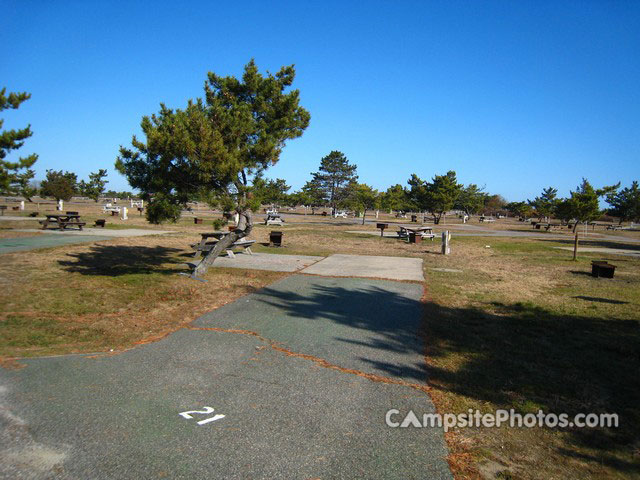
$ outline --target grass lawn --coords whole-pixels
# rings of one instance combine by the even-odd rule
[[[427,269],[427,298],[424,323],[427,348],[426,354],[433,399],[441,413],[461,413],[473,408],[485,412],[512,408],[520,413],[534,413],[540,410],[557,413],[618,413],[620,420],[618,429],[559,429],[537,428],[463,429],[446,434],[452,454],[450,461],[459,478],[637,478],[640,471],[640,292],[640,260],[628,257],[580,256],[576,262],[571,261],[571,252],[551,249],[550,243],[526,239],[457,239],[451,258],[437,257],[451,268],[462,269],[463,273],[443,273]],[[588,275],[591,259],[608,259],[618,267],[614,279],[595,279]]]
[[[640,469],[640,258],[586,253],[571,262],[571,252],[551,248],[571,244],[568,240],[491,237],[456,237],[454,233],[451,256],[441,256],[439,240],[410,245],[395,239],[346,233],[373,226],[332,224],[332,222],[287,224],[283,227],[256,226],[252,238],[258,240],[254,250],[284,254],[327,255],[334,253],[423,257],[426,282],[424,329],[428,381],[435,404],[441,413],[462,413],[471,408],[487,412],[510,407],[521,413],[543,411],[560,413],[603,412],[620,414],[619,429],[557,429],[539,428],[461,429],[445,435],[451,451],[450,463],[457,478],[508,478],[535,479],[634,478]],[[0,303],[0,354],[3,358],[123,349],[157,339],[185,325],[200,315],[287,275],[271,272],[211,268],[205,284],[178,275],[200,231],[211,231],[211,225],[195,225],[185,217],[178,225],[158,227],[181,231],[173,235],[121,239],[3,255],[0,265]],[[589,276],[591,259],[606,259],[618,266],[614,280],[596,279]],[[269,230],[284,230],[284,248],[265,246]],[[591,236],[581,245],[621,247],[622,243]],[[140,219],[127,225],[151,228]],[[1,225],[3,234],[9,236],[10,223]],[[442,268],[461,271],[444,272]]]
[[[189,238],[185,236],[171,237],[152,236],[113,240],[3,255],[0,267],[0,303],[4,306],[0,315],[0,358],[49,355],[76,352],[89,352],[128,348],[136,344],[155,340],[187,324],[202,314],[273,282],[284,275],[278,273],[229,269],[211,269],[207,275],[208,283],[195,282],[177,274],[187,268],[180,264],[187,259]]]

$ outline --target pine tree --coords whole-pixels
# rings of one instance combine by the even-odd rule
[[[454,206],[463,186],[457,183],[456,174],[453,170],[444,175],[437,175],[433,177],[432,182],[428,182],[421,179],[414,173],[407,183],[410,185],[410,199],[419,209],[430,212],[434,218],[434,223],[438,224],[447,211],[451,210]]]
[[[103,169],[99,169],[97,172],[89,173],[89,182],[81,181],[78,187],[78,189],[82,195],[92,199],[97,203],[100,197],[105,192],[105,186],[109,182],[103,179],[107,176],[107,170]]]
[[[205,99],[190,100],[184,109],[169,109],[163,103],[158,114],[143,117],[141,127],[147,141],[140,141],[134,135],[131,148],[121,147],[116,164],[118,171],[126,176],[131,186],[139,190],[145,200],[153,199],[147,211],[149,221],[160,222],[174,218],[175,210],[192,199],[206,197],[221,205],[230,206],[241,216],[237,229],[219,241],[194,270],[194,276],[203,274],[221,252],[234,242],[248,235],[252,229],[251,209],[256,203],[252,197],[249,179],[277,162],[287,140],[301,136],[309,123],[310,115],[299,103],[299,90],[284,91],[294,83],[295,71],[293,66],[282,67],[276,74],[261,75],[253,59],[245,66],[242,78],[222,77],[210,72],[204,86]],[[151,209],[155,202],[164,207]]]
[[[612,208],[607,212],[608,214],[619,218],[620,222],[629,221],[640,222],[640,189],[637,181],[633,181],[630,188],[625,188],[616,193],[617,192],[612,192],[607,195],[606,201]]]
[[[0,119],[0,194],[17,194],[25,196],[27,200],[31,201],[31,196],[34,195],[34,189],[29,185],[35,174],[31,168],[38,159],[38,155],[34,153],[25,157],[20,157],[14,163],[6,160],[9,153],[22,147],[27,139],[33,135],[29,124],[26,128],[15,130],[1,130],[5,120]],[[0,93],[0,111],[8,109],[16,109],[32,96],[26,92],[6,94],[6,88],[1,88]]]
[[[332,208],[332,214],[335,214],[338,203],[344,200],[347,192],[346,187],[358,178],[356,174],[357,166],[350,164],[347,158],[342,152],[336,151],[331,151],[328,155],[322,158],[318,172],[312,173],[313,178],[312,182],[320,188],[324,193],[324,197]]]

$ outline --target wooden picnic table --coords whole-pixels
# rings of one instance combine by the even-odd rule
[[[55,224],[57,228],[64,231],[67,227],[74,226],[78,227],[80,231],[86,223],[80,221],[81,216],[76,213],[54,214],[48,213],[50,214],[45,214],[46,219],[39,222],[43,225],[42,228],[43,230],[47,228],[50,224]]]
[[[214,231],[216,232],[201,233],[201,241],[198,243],[191,246],[195,249],[194,258],[200,257],[203,251],[210,251],[217,242],[225,236],[233,232],[230,231]],[[235,247],[243,248],[245,252],[252,254],[251,247],[255,242],[255,240],[248,240],[244,238],[236,241],[226,249],[226,252],[229,257],[234,258],[233,249]],[[215,240],[208,240],[212,238]]]
[[[408,238],[410,233],[421,236],[423,238],[429,238],[433,241],[435,236],[433,233],[433,227],[427,226],[409,226],[399,225],[400,230],[399,232],[399,237],[404,238]]]
[[[230,234],[230,231],[215,231],[213,232],[201,233],[201,238],[200,242],[195,245],[196,250],[194,256],[196,258],[200,257],[203,250],[207,243],[214,243],[216,242],[225,236]],[[208,240],[212,238],[216,240]]]
[[[409,232],[418,233],[432,233],[433,229],[433,227],[427,226],[411,226],[399,225],[400,230],[405,230]]]

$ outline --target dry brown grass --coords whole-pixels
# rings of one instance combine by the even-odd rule
[[[188,270],[180,264],[186,260],[181,256],[189,252],[188,239],[165,236],[121,239],[36,251],[5,254],[0,269],[1,284],[0,301],[4,306],[1,316],[8,339],[2,342],[0,353],[4,357],[26,356],[126,348],[134,344],[156,339],[189,323],[200,315],[281,278],[280,273],[212,268],[207,276],[209,283],[195,282],[177,273]]]

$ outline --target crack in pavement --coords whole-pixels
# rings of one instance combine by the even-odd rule
[[[428,385],[413,383],[402,380],[364,372],[360,370],[342,367],[319,357],[311,355],[292,351],[286,348],[279,346],[277,342],[268,339],[254,331],[238,329],[231,329],[216,327],[187,327],[188,330],[203,331],[210,331],[246,335],[252,336],[267,344],[274,350],[284,354],[290,357],[300,358],[311,361],[321,367],[349,374],[355,375],[373,382],[397,385],[408,387],[422,392],[428,395],[431,389]]]

